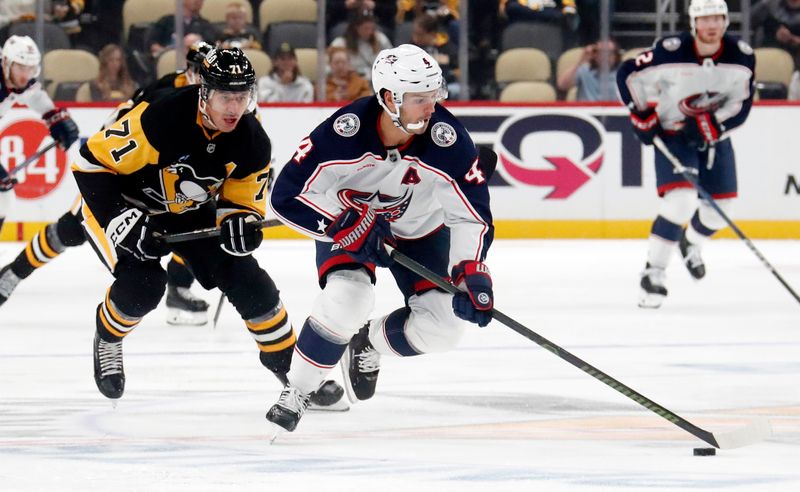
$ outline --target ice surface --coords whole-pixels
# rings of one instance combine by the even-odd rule
[[[307,413],[295,433],[285,434],[271,447],[265,413],[279,395],[279,383],[260,366],[254,345],[233,307],[225,305],[218,328],[167,326],[163,304],[125,340],[126,394],[115,409],[94,387],[91,350],[95,309],[112,279],[87,246],[71,250],[24,281],[0,311],[0,490],[165,490],[174,491],[263,490],[496,491],[645,491],[703,490],[728,491],[798,490],[800,480],[800,306],[740,241],[714,241],[706,247],[707,279],[694,282],[676,258],[668,271],[669,297],[659,311],[636,308],[638,275],[645,261],[645,241],[623,241],[496,241],[488,260],[495,282],[496,306],[516,320],[704,429],[720,432],[736,428],[756,417],[767,417],[775,434],[764,443],[697,458],[691,454],[702,442],[500,324],[471,328],[456,351],[407,359],[384,358],[376,397],[343,413]],[[311,241],[266,241],[256,255],[278,284],[295,326],[300,327],[317,291]],[[800,288],[800,244],[796,241],[756,241],[757,245],[793,287]],[[402,301],[386,271],[379,272],[376,314],[395,309]],[[0,264],[6,264],[23,247],[22,243],[0,243]],[[193,289],[214,306],[219,294]]]

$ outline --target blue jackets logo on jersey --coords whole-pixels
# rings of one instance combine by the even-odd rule
[[[383,215],[386,220],[390,222],[397,220],[405,213],[409,205],[413,195],[413,191],[409,188],[404,191],[403,195],[398,197],[384,194],[379,191],[372,193],[349,189],[343,189],[339,191],[338,195],[340,202],[348,207],[352,207],[362,211],[366,208],[370,208],[374,210],[376,214]]]
[[[496,149],[500,164],[498,170],[508,182],[514,185],[538,186],[553,188],[543,199],[567,199],[599,172],[603,162],[603,129],[598,122],[589,117],[561,114],[543,114],[508,119],[498,131],[498,143]],[[573,156],[563,155],[564,149],[575,149],[575,136],[582,145],[582,151],[579,159],[573,160]],[[545,167],[538,166],[538,161],[550,164]]]

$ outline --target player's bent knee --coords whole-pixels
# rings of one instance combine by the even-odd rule
[[[662,199],[659,211],[659,215],[673,223],[681,225],[689,221],[697,208],[698,204],[697,192],[692,188],[678,188],[666,192]]]
[[[362,269],[356,270],[339,270],[328,274],[326,286],[317,298],[312,309],[311,316],[324,326],[333,335],[339,337],[345,342],[367,322],[368,317],[374,306],[374,290],[369,275]]]
[[[224,267],[217,269],[217,280],[218,286],[244,319],[249,319],[261,316],[277,306],[280,294],[273,280],[258,264],[251,256],[246,257],[231,257]]]
[[[406,337],[413,348],[421,353],[445,352],[455,348],[463,335],[467,323],[455,316],[452,307],[452,295],[438,291],[430,291],[418,296],[413,296],[408,300],[411,311],[405,330]]]
[[[58,219],[55,228],[59,242],[67,247],[72,247],[82,245],[86,240],[84,230],[77,216],[70,212],[67,212]]]
[[[702,202],[699,211],[699,216],[701,223],[710,229],[715,230],[720,230],[727,226],[727,222],[725,220],[712,206],[705,202]],[[734,199],[727,198],[729,199],[723,199],[715,200],[716,203],[723,212],[730,218],[732,218]]]
[[[124,314],[134,317],[142,317],[157,307],[166,290],[166,274],[157,262],[144,262],[133,261],[118,263],[115,272],[116,279],[112,285],[110,296],[114,303]]]

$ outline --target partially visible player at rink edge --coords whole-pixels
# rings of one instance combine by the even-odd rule
[[[97,307],[94,346],[94,376],[99,391],[108,398],[121,398],[125,388],[122,341],[159,302],[165,290],[166,275],[158,260],[171,251],[183,258],[200,284],[207,289],[219,287],[239,313],[259,348],[260,362],[284,382],[296,337],[274,282],[251,255],[264,239],[258,222],[265,213],[271,149],[270,141],[252,111],[255,107],[255,74],[249,61],[239,48],[210,50],[201,67],[201,84],[172,90],[151,101],[144,99],[108,128],[93,135],[81,148],[72,169],[83,199],[80,215],[90,243],[115,278],[104,299]],[[167,245],[155,235],[185,232],[216,226],[221,227],[221,236]],[[329,404],[342,398],[343,389],[330,381],[316,395]]]
[[[79,133],[78,128],[65,109],[56,108],[53,102],[43,88],[39,78],[41,71],[41,53],[31,37],[12,35],[4,43],[0,57],[2,61],[2,77],[0,77],[0,119],[15,104],[22,104],[41,114],[49,129],[51,137],[56,141],[61,149],[65,151],[78,139]],[[0,164],[0,231],[12,205],[12,190],[16,183],[4,167]],[[4,290],[2,277],[0,273],[0,297]]]
[[[300,143],[298,149],[276,179],[270,203],[276,215],[290,227],[316,240],[316,262],[321,290],[300,333],[286,387],[266,418],[284,430],[293,431],[305,411],[310,394],[341,358],[346,390],[352,402],[373,397],[382,356],[407,357],[450,350],[456,346],[465,328],[462,319],[484,326],[490,322],[493,303],[492,281],[484,260],[494,235],[487,182],[495,162],[481,159],[465,127],[439,103],[446,95],[441,69],[433,58],[417,46],[403,45],[380,52],[372,67],[373,96],[362,98],[338,110]],[[374,304],[375,267],[388,267],[406,303],[393,312],[368,320]],[[383,241],[444,277],[448,277],[464,291],[453,297],[391,260]]]
[[[738,193],[734,152],[728,133],[744,123],[751,109],[754,84],[755,60],[751,47],[743,41],[725,32],[729,24],[728,8],[724,0],[692,0],[689,9],[691,31],[657,40],[652,49],[622,64],[617,73],[617,84],[622,101],[630,111],[634,131],[644,144],[651,145],[658,134],[670,151],[696,178],[700,186],[712,196],[723,212],[730,216],[733,202]],[[658,194],[661,198],[658,215],[652,225],[646,266],[641,275],[640,307],[658,308],[667,295],[665,271],[677,246],[689,273],[696,279],[702,279],[707,271],[701,255],[702,245],[727,223],[705,200],[699,200],[697,191],[674,167],[659,149],[655,147],[655,168]],[[709,155],[715,155],[710,163]]]
[[[57,220],[35,234],[22,251],[11,262],[0,269],[0,307],[4,304],[21,281],[27,278],[36,270],[50,263],[68,248],[79,246],[87,242],[78,216],[79,200]],[[167,278],[166,311],[167,323],[179,325],[202,325],[208,322],[208,302],[193,295],[190,288],[195,278],[180,258],[173,255],[167,266]],[[108,119],[105,128],[127,113],[137,103],[147,98],[155,96],[155,91],[173,89],[199,83],[199,73],[200,65],[205,56],[212,48],[208,43],[198,42],[189,47],[186,54],[187,69],[165,75],[147,87],[139,90],[131,99],[119,105]]]

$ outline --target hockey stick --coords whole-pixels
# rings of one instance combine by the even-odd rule
[[[225,300],[226,297],[224,292],[221,292],[213,320],[212,330],[215,329],[218,323]]]
[[[708,192],[701,187],[696,179],[674,154],[672,154],[659,136],[655,136],[653,142],[656,146],[672,164],[676,171],[680,173],[697,191],[700,195],[724,220],[727,224],[735,233],[759,259],[762,263],[777,279],[800,304],[800,297],[762,254],[751,241],[731,219],[727,216]]]
[[[492,309],[493,318],[557,356],[663,418],[716,448],[729,449],[750,445],[763,440],[771,435],[771,428],[767,420],[756,420],[737,430],[721,433],[713,433],[699,427],[650,399],[597,368],[543,337],[496,309]],[[391,257],[401,265],[449,293],[455,294],[461,291],[431,270],[388,245],[386,245]]]
[[[53,148],[58,144],[55,140],[49,143],[49,144],[37,151],[26,159],[20,164],[16,166],[8,172],[9,178],[13,178],[15,175],[23,170],[31,164],[36,161],[41,157],[47,152]]]
[[[175,243],[205,238],[216,237],[220,235],[220,227],[211,227],[184,233],[177,233],[160,236],[161,239],[168,243]],[[267,219],[260,221],[260,223],[262,228],[269,228],[282,225],[282,222],[277,219]]]

